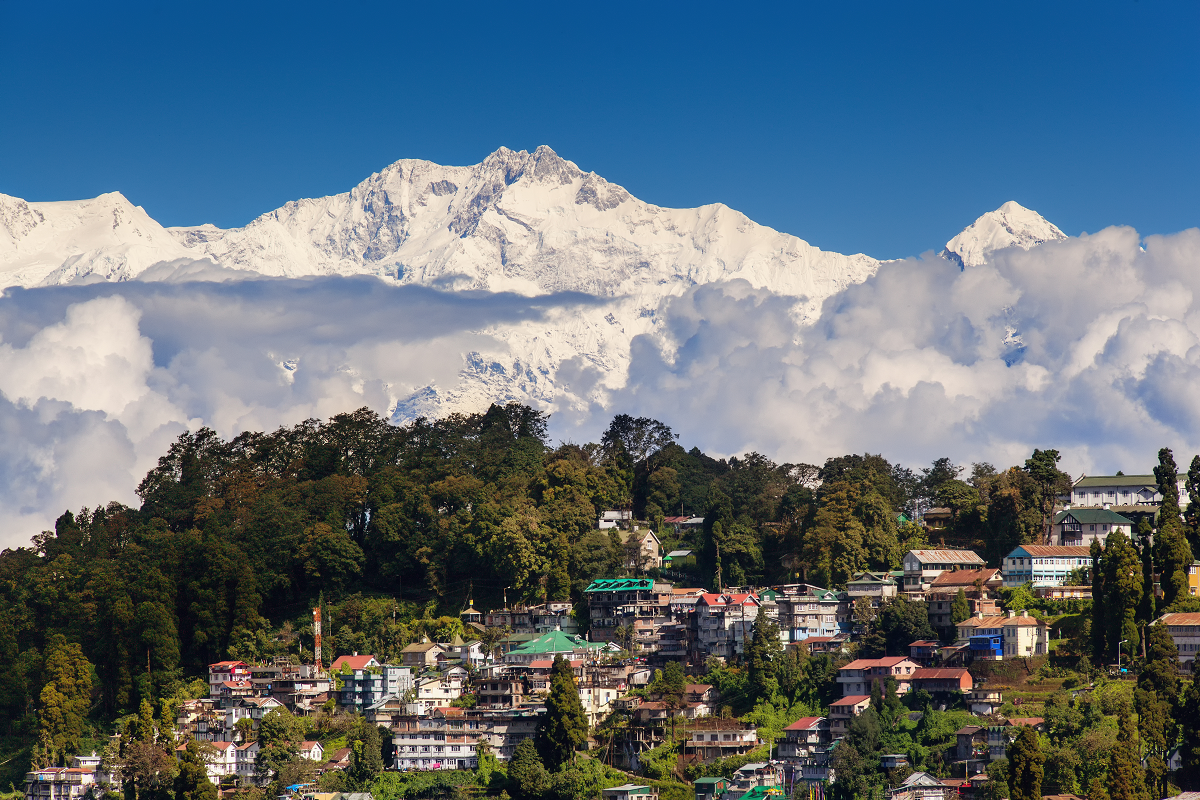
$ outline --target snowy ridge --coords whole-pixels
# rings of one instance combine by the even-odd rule
[[[459,383],[390,396],[397,417],[478,409],[493,401],[521,400],[549,407],[587,407],[625,384],[633,337],[643,333],[659,338],[655,320],[662,304],[698,285],[742,279],[755,288],[795,298],[794,315],[801,320],[814,320],[824,299],[875,274],[879,260],[823,251],[796,237],[770,229],[721,204],[674,210],[648,204],[542,146],[531,153],[500,148],[477,165],[458,167],[411,159],[398,161],[341,195],[292,201],[240,228],[224,230],[211,225],[165,229],[117,192],[86,201],[35,203],[0,195],[0,286],[36,286],[98,281],[239,279],[254,275],[293,278],[330,275],[372,275],[389,282],[430,286],[447,290],[475,289],[532,296],[570,290],[605,299],[605,303],[554,310],[543,320],[480,331],[497,341],[495,351],[464,353]],[[1025,247],[1064,236],[1055,226],[1013,202],[983,216],[947,244],[946,256],[973,267],[991,250],[1014,245]],[[304,366],[297,354],[281,353],[281,381],[291,381]]]
[[[947,243],[942,255],[959,264],[960,268],[981,266],[992,252],[1014,246],[1027,250],[1043,243],[1068,238],[1061,230],[1034,211],[1009,200],[996,210],[985,213]]]

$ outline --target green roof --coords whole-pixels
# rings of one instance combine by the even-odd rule
[[[1125,486],[1152,487],[1157,489],[1159,483],[1152,473],[1151,475],[1090,476],[1083,477],[1076,482],[1075,487],[1112,486]]]
[[[605,647],[604,643],[595,643],[589,642],[578,636],[564,633],[560,631],[552,631],[541,635],[513,650],[510,654],[539,655],[562,653],[567,653],[583,649],[599,649]]]
[[[1054,523],[1059,525],[1069,516],[1082,524],[1096,524],[1100,523],[1122,525],[1133,525],[1132,521],[1125,517],[1109,509],[1099,508],[1074,508],[1057,513]]]
[[[720,777],[702,777],[695,780],[693,784],[716,784],[722,782],[727,782],[727,779]]]
[[[649,590],[653,589],[653,579],[646,579],[614,578],[616,579],[599,579],[592,582],[584,592],[628,591]]]

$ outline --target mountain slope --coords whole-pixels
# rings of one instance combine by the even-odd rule
[[[998,209],[985,213],[947,243],[942,255],[959,264],[960,268],[979,266],[985,263],[989,255],[998,250],[1014,246],[1027,250],[1043,243],[1068,238],[1061,230],[1034,211],[1009,200]]]
[[[210,225],[165,229],[116,192],[85,201],[33,203],[0,195],[0,287],[131,280],[238,279],[254,275],[295,278],[328,275],[372,275],[386,281],[452,290],[472,289],[528,295],[573,291],[601,298],[603,302],[553,309],[541,320],[480,331],[497,342],[491,351],[466,353],[456,386],[429,386],[409,396],[389,396],[398,416],[475,409],[492,401],[521,400],[559,407],[585,408],[625,384],[633,338],[644,333],[661,340],[657,316],[664,303],[697,285],[741,279],[758,289],[795,298],[794,315],[802,320],[815,318],[824,299],[874,274],[880,262],[870,257],[821,251],[796,237],[770,229],[721,204],[674,210],[649,204],[541,146],[532,153],[501,148],[476,165],[457,167],[410,159],[398,161],[341,195],[293,201],[239,228],[224,230]],[[1063,236],[1055,226],[1013,202],[981,217],[947,244],[946,256],[973,267],[998,247],[1029,246]],[[303,366],[301,352],[279,354],[290,381]]]

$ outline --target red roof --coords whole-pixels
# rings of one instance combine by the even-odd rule
[[[1035,727],[1042,724],[1045,720],[1043,718],[1032,717],[1028,718],[1012,718],[1007,720],[1008,724],[1012,726],[1023,726],[1027,725],[1031,727]]]
[[[713,688],[712,685],[706,684],[687,684],[685,689],[686,693],[703,694]]]
[[[802,644],[809,644],[822,643],[830,641],[835,637],[829,636],[816,636],[814,637],[809,637],[797,643]]]
[[[949,571],[942,572],[931,584],[931,588],[935,589],[953,586],[965,588],[974,584],[977,579],[986,584],[997,579],[999,570],[995,568],[980,569]]]
[[[691,517],[685,516],[664,516],[662,521],[669,524],[673,524],[685,522]]]
[[[537,669],[551,669],[553,665],[553,660],[537,660],[529,663],[530,668]],[[582,666],[584,662],[583,659],[574,659],[569,662],[571,667],[574,668]]]
[[[910,660],[905,656],[899,657],[889,657],[877,659],[859,659],[852,661],[840,669],[866,669],[876,667],[893,667],[905,661]]]
[[[912,673],[912,680],[931,680],[942,679],[961,680],[962,676],[970,672],[964,668],[918,668]]]
[[[345,665],[352,669],[365,669],[369,666],[370,662],[375,660],[374,655],[347,655],[339,656],[330,666],[331,671],[339,671]]]
[[[818,723],[825,718],[822,717],[805,717],[785,727],[784,730],[808,730],[817,727]]]
[[[869,695],[853,695],[851,696],[844,697],[830,704],[832,706],[830,707],[847,705],[851,706],[856,705],[862,702],[871,700]]]
[[[223,661],[208,665],[210,670],[221,667],[232,667],[237,666],[248,667],[247,663],[240,661],[229,661]]]
[[[707,593],[700,596],[701,601],[709,605],[735,605],[758,604],[758,597],[752,593],[732,594]]]
[[[1169,625],[1183,626],[1200,625],[1200,613],[1192,612],[1178,612],[1163,615],[1159,620],[1162,624]]]

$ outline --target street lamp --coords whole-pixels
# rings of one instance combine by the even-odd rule
[[[1121,645],[1122,645],[1130,640],[1121,640],[1118,646],[1118,678],[1120,677],[1121,669],[1120,665],[1121,651]]]

